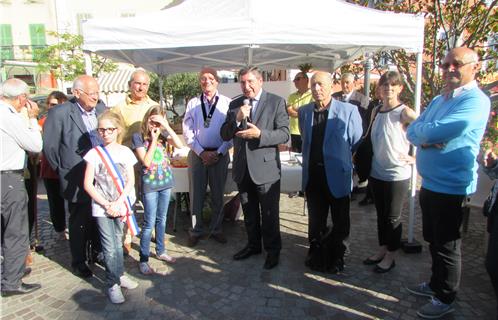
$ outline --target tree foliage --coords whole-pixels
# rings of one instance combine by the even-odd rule
[[[483,0],[453,0],[411,1],[385,0],[376,2],[376,9],[424,15],[426,21],[425,26],[424,53],[422,76],[422,106],[427,105],[430,100],[439,93],[442,87],[441,75],[438,67],[448,50],[460,46],[465,46],[477,50],[484,67],[478,75],[478,80],[485,78],[496,70],[497,48],[486,45],[489,38],[497,34],[498,30],[497,20],[498,16],[497,6],[498,0],[489,1]],[[383,69],[379,62],[388,60],[392,64],[396,65],[399,71],[405,76],[406,82],[405,88],[412,101],[415,90],[415,72],[416,58],[415,54],[409,54],[402,50],[394,50],[377,54],[373,58],[377,69]],[[366,5],[366,1],[354,0],[355,3]]]
[[[85,74],[85,61],[82,48],[83,42],[83,36],[66,33],[62,34],[48,30],[48,34],[57,38],[58,40],[56,44],[45,47],[41,49],[36,49],[35,60],[38,64],[38,68],[43,72],[51,72],[57,79],[65,81],[71,81],[80,75]],[[100,72],[110,72],[116,70],[117,66],[109,60],[92,53],[91,57],[93,69],[93,76],[97,78]]]
[[[178,104],[186,105],[189,100],[201,92],[198,75],[197,73],[180,73],[167,76],[162,76],[154,74],[151,75],[151,82],[149,90],[149,94],[152,99],[159,102],[159,79],[163,79],[163,93],[165,98],[166,109],[172,112],[175,118],[183,118],[184,112],[180,112],[173,107]]]

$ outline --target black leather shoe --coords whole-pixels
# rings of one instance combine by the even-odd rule
[[[1,291],[1,295],[2,297],[6,297],[16,295],[18,295],[30,293],[37,290],[41,288],[41,284],[29,284],[21,283],[21,284],[17,289],[11,290],[3,290]]]
[[[279,262],[279,256],[274,254],[268,254],[267,256],[263,267],[268,270],[273,268],[277,266]]]
[[[218,233],[216,234],[211,234],[211,238],[218,242],[219,243],[223,244],[227,243],[227,240],[223,233]]]
[[[376,260],[372,259],[370,257],[368,258],[364,260],[363,259],[363,264],[366,265],[373,265],[378,263],[382,261],[383,259],[383,257]]]
[[[233,257],[234,260],[242,260],[246,259],[252,255],[260,254],[261,252],[261,250],[254,249],[248,246],[245,247],[245,248],[235,254]]]
[[[376,273],[386,273],[388,272],[395,267],[395,261],[393,260],[392,264],[387,268],[386,269],[381,267],[378,265],[377,264],[373,270]]]
[[[370,197],[366,196],[368,197],[366,197],[360,201],[358,203],[359,206],[365,206],[369,205],[374,204],[374,200]]]
[[[73,274],[79,277],[84,278],[88,278],[93,276],[93,272],[85,265],[81,265],[83,266],[73,267]]]
[[[190,235],[190,233],[188,238],[187,245],[189,247],[195,247],[198,243],[200,239],[200,236]]]

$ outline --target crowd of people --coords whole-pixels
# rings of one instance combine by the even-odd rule
[[[148,96],[150,78],[144,70],[134,71],[129,82],[130,93],[122,104],[109,110],[99,98],[99,84],[95,78],[84,74],[74,80],[71,100],[58,91],[48,96],[48,115],[37,122],[38,106],[30,100],[28,86],[20,79],[8,79],[1,84],[0,113],[1,162],[2,276],[1,296],[31,293],[42,286],[23,282],[29,245],[28,204],[23,177],[26,153],[42,153],[40,167],[47,193],[52,222],[61,239],[67,239],[64,201],[69,211],[68,233],[72,269],[75,275],[85,278],[93,276],[87,261],[99,261],[105,266],[108,296],[113,304],[126,301],[121,288],[133,289],[139,285],[124,273],[123,255],[130,252],[132,237],[140,233],[139,271],[146,276],[156,272],[149,264],[152,237],[156,241],[155,258],[173,264],[177,259],[167,253],[164,237],[169,203],[174,182],[167,145],[188,146],[188,171],[191,223],[187,245],[194,248],[201,240],[212,239],[223,245],[227,241],[222,228],[223,193],[230,160],[229,151],[233,146],[232,177],[238,187],[247,237],[246,245],[232,256],[234,260],[243,260],[266,251],[264,269],[274,269],[279,263],[282,246],[279,216],[281,169],[279,146],[290,141],[292,150],[302,154],[302,191],[306,197],[309,215],[308,231],[309,251],[303,262],[311,269],[336,274],[345,269],[345,256],[349,249],[350,205],[358,146],[371,142],[372,153],[367,174],[363,179],[377,213],[378,248],[362,261],[377,273],[386,273],[394,268],[396,255],[401,245],[401,211],[408,192],[412,166],[415,162],[422,179],[420,194],[424,239],[428,242],[432,260],[431,274],[428,282],[405,286],[413,294],[431,297],[431,302],[421,307],[417,314],[424,318],[438,318],[452,311],[461,276],[461,248],[462,200],[476,189],[477,159],[490,108],[489,98],[479,89],[474,79],[479,67],[477,53],[464,47],[451,50],[440,66],[445,86],[419,117],[400,98],[404,81],[397,71],[388,71],[381,76],[376,93],[379,99],[374,103],[354,89],[354,75],[343,74],[341,80],[342,92],[333,93],[333,78],[329,72],[315,71],[310,78],[306,72],[300,72],[293,78],[297,91],[289,96],[288,101],[263,89],[262,73],[256,66],[241,68],[238,75],[242,95],[232,100],[218,92],[218,71],[208,67],[200,69],[198,80],[202,93],[188,102],[183,122],[183,141],[170,126],[163,108]],[[496,185],[488,213],[491,233],[487,264],[495,292],[498,287],[496,269],[497,208]],[[497,156],[487,150],[481,163],[492,173],[496,174]],[[137,198],[143,202],[144,216],[141,232],[133,215]],[[209,186],[211,220],[208,227],[203,224],[203,210]],[[410,144],[419,148],[416,157],[412,154]],[[330,211],[332,225],[327,224]]]

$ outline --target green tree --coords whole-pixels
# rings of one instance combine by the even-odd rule
[[[162,76],[154,74],[151,75],[151,82],[149,92],[150,97],[155,101],[159,101],[159,82],[160,76],[163,81],[163,93],[165,100],[166,109],[174,114],[174,121],[180,121],[184,115],[184,108],[182,112],[177,110],[173,106],[178,104],[186,106],[187,102],[192,98],[200,93],[201,91],[199,83],[198,73],[179,73],[166,76]]]
[[[35,55],[39,70],[43,72],[51,72],[58,79],[65,81],[71,81],[79,75],[85,74],[85,65],[84,56],[82,48],[83,42],[83,36],[66,33],[61,34],[53,31],[49,31],[46,33],[59,39],[56,44],[35,50]],[[102,72],[112,72],[118,67],[111,61],[92,53],[90,55],[92,61],[93,71],[93,76],[96,77]]]
[[[448,50],[458,46],[464,46],[472,48],[477,51],[485,67],[478,76],[478,81],[496,70],[497,50],[491,46],[486,45],[487,41],[498,33],[498,13],[496,9],[498,0],[488,1],[460,0],[405,1],[389,0],[376,1],[375,9],[424,15],[426,19],[424,45],[424,56],[422,76],[422,105],[425,106],[442,88],[442,81],[438,66]],[[415,77],[414,73],[416,62],[416,55],[410,54],[403,50],[394,50],[374,55],[374,62],[377,68],[381,70],[380,61],[388,61],[396,66],[406,79],[405,90],[412,102],[415,89]],[[368,1],[362,0],[349,1],[366,6]]]

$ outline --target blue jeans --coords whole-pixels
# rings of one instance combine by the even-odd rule
[[[165,252],[164,239],[168,209],[171,192],[171,188],[170,188],[159,191],[144,193],[143,197],[144,211],[144,223],[141,234],[140,249],[140,262],[147,262],[150,254],[150,245],[152,230],[155,226],[156,242],[156,254],[160,255]]]
[[[106,271],[106,278],[108,286],[111,287],[115,284],[120,284],[120,278],[123,274],[124,270],[123,261],[123,253],[122,244],[123,228],[124,222],[119,218],[95,217],[98,228],[102,248],[104,256],[104,260]]]

